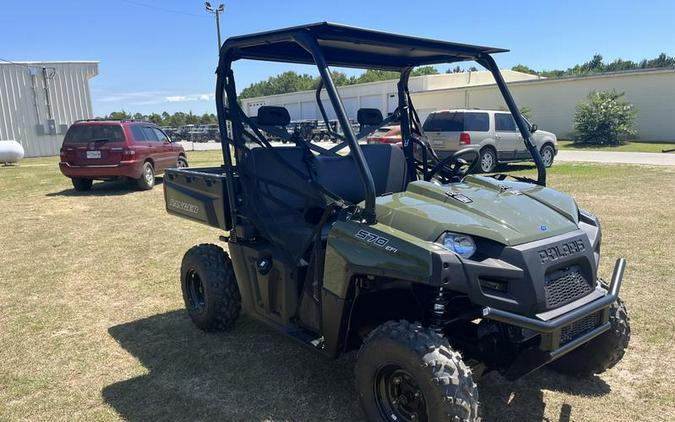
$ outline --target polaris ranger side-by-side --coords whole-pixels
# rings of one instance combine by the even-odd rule
[[[331,357],[358,348],[355,371],[358,396],[369,421],[473,421],[481,418],[475,379],[487,370],[499,370],[508,378],[518,378],[546,364],[573,376],[604,372],[622,359],[630,334],[626,309],[618,296],[626,261],[618,259],[609,285],[597,277],[602,232],[596,216],[579,208],[572,197],[546,187],[546,167],[491,54],[506,50],[425,39],[325,23],[321,23],[229,38],[222,46],[217,72],[216,99],[224,163],[222,167],[167,170],[164,185],[167,212],[224,229],[229,254],[217,245],[197,245],[184,255],[180,277],[187,311],[195,324],[206,331],[232,328],[242,309],[249,315]],[[427,141],[407,86],[413,67],[474,60],[491,72],[537,167],[537,180],[503,175],[471,176],[481,152],[465,148],[441,159]],[[318,109],[337,144],[328,149],[285,129],[292,119],[284,107],[260,106],[256,116],[247,116],[238,105],[232,63],[244,59],[316,65],[322,81],[317,89]],[[359,132],[355,134],[331,75],[329,66],[399,71],[397,110],[385,119],[379,109],[358,109]],[[358,142],[379,128],[396,122],[401,128],[402,147],[390,144],[363,145]],[[332,106],[342,133],[332,131],[326,107]],[[280,137],[295,146],[272,147],[267,137]],[[328,102],[321,101],[324,89]]]

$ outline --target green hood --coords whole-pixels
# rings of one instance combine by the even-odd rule
[[[500,181],[490,177],[478,176],[469,176],[461,183],[442,186],[429,182],[418,181],[410,183],[406,191],[378,198],[376,209],[379,223],[390,226],[424,240],[434,241],[445,231],[462,233],[493,240],[506,245],[515,245],[550,237],[577,229],[578,211],[575,201],[569,196],[548,188],[521,182]]]

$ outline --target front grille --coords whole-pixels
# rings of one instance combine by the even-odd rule
[[[585,317],[561,329],[560,345],[563,345],[592,330],[600,326],[602,314],[602,311],[600,311]]]
[[[568,269],[556,271],[546,277],[545,286],[545,296],[547,309],[553,309],[564,305],[582,297],[590,293],[593,289],[591,285],[581,272],[581,268],[577,266]]]

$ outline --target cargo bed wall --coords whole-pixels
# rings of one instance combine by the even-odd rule
[[[231,230],[231,218],[229,210],[224,170],[220,166],[210,168],[194,168],[166,169],[163,184],[166,209],[168,213],[225,230]]]

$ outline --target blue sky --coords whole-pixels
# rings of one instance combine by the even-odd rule
[[[495,59],[503,69],[521,63],[536,69],[565,68],[587,60],[595,53],[601,53],[607,61],[619,58],[637,60],[654,57],[661,52],[675,55],[675,1],[527,1],[368,1],[279,1],[263,0],[251,1],[227,0],[221,23],[223,37],[324,20],[421,36],[509,48],[511,52],[498,55]],[[215,78],[213,73],[217,62],[214,16],[205,13],[202,0],[31,0],[0,0],[0,58],[12,60],[100,60],[100,73],[91,83],[95,115],[102,115],[121,108],[131,112],[191,111],[198,113],[214,111],[213,91]],[[314,73],[312,68],[279,64],[247,62],[236,67],[238,88],[289,69]]]

